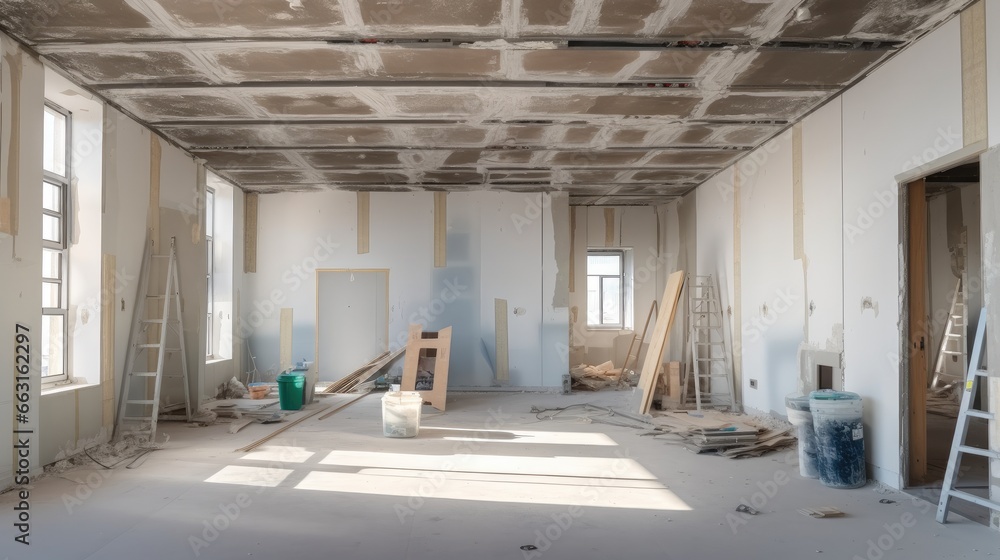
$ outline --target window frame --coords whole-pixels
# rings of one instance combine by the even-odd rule
[[[41,209],[43,218],[47,216],[59,219],[60,225],[58,242],[45,239],[45,233],[41,231],[43,259],[46,251],[56,252],[59,256],[59,278],[41,277],[42,290],[50,283],[58,283],[58,307],[42,307],[41,312],[42,318],[49,316],[60,316],[62,320],[61,347],[62,367],[61,373],[52,375],[40,375],[43,385],[69,381],[69,326],[68,322],[69,266],[69,244],[71,196],[70,189],[72,173],[71,165],[72,149],[72,112],[46,99],[43,110],[62,115],[65,119],[64,141],[65,145],[64,164],[64,175],[60,175],[43,167],[42,190],[48,184],[59,188],[59,211],[49,210],[42,205]]]
[[[206,229],[205,233],[207,265],[206,274],[207,285],[206,298],[207,319],[206,346],[206,359],[210,360],[215,358],[214,351],[214,316],[213,312],[214,304],[215,260],[214,227],[215,223],[216,193],[214,188],[206,186],[205,203],[205,213]],[[211,219],[208,218],[211,211]]]
[[[592,277],[598,278],[598,295],[599,323],[591,323],[589,309],[587,315],[587,327],[591,329],[597,329],[620,330],[625,328],[626,322],[625,306],[626,296],[626,252],[622,249],[602,248],[604,249],[587,249],[587,266],[586,275],[589,293],[589,282]],[[617,279],[619,283],[619,295],[618,299],[619,323],[604,323],[604,283],[605,279]],[[590,274],[589,256],[616,256],[619,260],[619,275]]]

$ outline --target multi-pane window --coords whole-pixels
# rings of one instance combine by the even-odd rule
[[[213,344],[214,336],[213,314],[214,302],[214,263],[215,259],[214,250],[214,228],[215,194],[214,189],[206,188],[206,197],[205,219],[206,227],[207,277],[207,304],[206,343],[207,354],[210,358],[214,356]]]
[[[67,340],[68,336],[67,313],[67,272],[68,268],[67,237],[67,210],[69,206],[70,163],[69,152],[71,133],[70,113],[51,104],[46,104],[44,111],[44,132],[42,200],[42,295],[41,361],[42,376],[45,381],[57,381],[67,378]]]
[[[624,285],[625,279],[624,252],[609,250],[590,250],[587,256],[587,308],[588,326],[597,327],[613,327],[622,328],[624,312]]]

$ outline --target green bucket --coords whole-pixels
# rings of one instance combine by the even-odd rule
[[[277,376],[280,409],[285,410],[299,410],[303,407],[305,383],[305,375],[301,374],[288,373]]]

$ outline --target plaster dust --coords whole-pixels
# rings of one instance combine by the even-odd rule
[[[578,394],[460,393],[450,394],[447,414],[425,410],[418,438],[384,438],[378,394],[369,395],[325,420],[308,419],[248,454],[232,451],[273,431],[275,426],[252,424],[232,435],[224,424],[195,429],[169,423],[170,444],[147,456],[138,468],[95,471],[84,465],[37,481],[31,491],[31,546],[16,550],[18,559],[115,559],[135,557],[136,550],[149,559],[199,556],[209,558],[329,558],[332,550],[342,550],[352,559],[537,558],[519,547],[532,544],[549,559],[624,557],[721,558],[761,559],[868,556],[870,544],[892,539],[892,557],[977,558],[1000,553],[1000,543],[979,525],[958,518],[944,527],[933,520],[934,507],[901,494],[882,494],[873,486],[852,490],[833,490],[799,476],[795,449],[738,461],[691,453],[661,437],[641,437],[642,430],[599,422],[609,417],[572,415],[541,421],[529,410],[587,403],[623,409],[627,393]],[[834,520],[816,520],[797,513],[799,507],[834,506],[848,515]],[[0,496],[0,507],[11,510],[18,500],[14,492]],[[741,502],[761,512],[754,517],[734,511]],[[901,534],[885,529],[906,522]],[[878,504],[886,496],[897,503]]]

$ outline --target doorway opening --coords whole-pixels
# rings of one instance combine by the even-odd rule
[[[904,188],[906,243],[906,320],[902,335],[907,342],[904,363],[906,390],[904,394],[908,431],[904,439],[907,458],[905,484],[917,495],[936,504],[948,463],[966,371],[983,302],[980,220],[980,166],[978,158],[906,184]],[[986,458],[964,455],[957,486],[970,493],[988,496],[989,466]],[[973,504],[955,501],[952,507],[957,513],[984,524],[989,524],[989,511]],[[984,423],[972,422],[967,440],[974,446],[986,447],[988,434]]]

